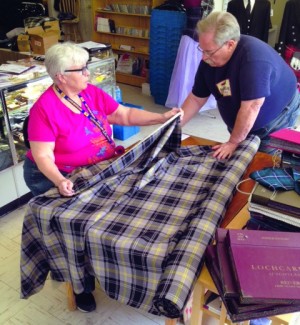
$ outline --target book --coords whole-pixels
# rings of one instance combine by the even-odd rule
[[[300,147],[300,129],[296,128],[285,128],[280,130],[279,130],[272,133],[270,135],[271,138],[274,139],[282,140],[299,145]]]
[[[223,292],[223,287],[221,281],[221,276],[217,253],[216,245],[208,245],[205,252],[205,262],[207,266],[208,270],[217,289],[217,290],[221,297],[224,297]]]
[[[102,32],[108,33],[112,32],[110,30],[109,20],[108,18],[98,17],[97,20],[97,31]]]
[[[268,189],[260,184],[256,182],[255,186],[252,191],[250,198],[250,202],[256,203],[266,207],[275,209],[285,213],[291,214],[291,215],[300,217],[300,195],[293,190],[287,191],[273,191]]]
[[[254,211],[250,211],[250,218],[247,223],[246,225],[246,229],[251,230],[266,230],[271,231],[269,230],[275,231],[300,232],[300,227],[295,226],[281,220],[275,219],[259,212]]]
[[[300,304],[300,247],[299,234],[291,232],[262,231],[248,230],[237,230],[229,229],[227,236],[231,260],[234,266],[236,280],[238,284],[240,296],[241,303]]]
[[[266,317],[281,314],[293,312],[300,311],[300,305],[298,304],[291,305],[287,304],[242,304],[238,298],[234,297],[224,297],[222,289],[221,280],[221,276],[220,267],[218,261],[216,245],[209,245],[205,252],[205,261],[206,265],[216,287],[220,297],[226,308],[229,318],[234,322],[240,322],[248,320]]]
[[[238,288],[236,284],[235,280],[232,276],[233,273],[232,264],[230,263],[229,254],[226,238],[228,230],[222,228],[218,228],[216,232],[216,245],[217,255],[220,272],[221,283],[223,288],[223,293],[224,297],[238,297],[239,295]]]
[[[274,132],[270,134],[270,141],[268,145],[272,147],[286,151],[292,152],[300,154],[300,129],[296,128],[292,129],[293,128],[286,128]]]
[[[300,219],[297,215],[296,217],[278,210],[267,207],[254,203],[250,202],[249,206],[249,210],[250,214],[253,213],[259,213],[274,220],[278,220],[290,225],[291,225],[300,229]]]
[[[298,154],[286,151],[283,151],[281,155],[281,167],[284,168],[292,168],[298,171],[300,171],[300,154]]]
[[[110,32],[112,33],[116,33],[116,30],[115,21],[111,19],[109,19],[109,24]]]
[[[216,232],[216,253],[218,261],[218,266],[220,275],[220,279],[222,287],[222,296],[225,298],[236,298],[230,300],[231,305],[233,310],[237,313],[244,311],[256,310],[265,306],[262,304],[243,304],[239,302],[239,289],[237,285],[236,280],[234,276],[234,271],[233,266],[230,259],[228,246],[227,241],[227,237],[228,229],[218,228]]]

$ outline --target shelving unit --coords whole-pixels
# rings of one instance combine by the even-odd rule
[[[119,55],[127,53],[131,55],[135,59],[139,58],[146,61],[149,60],[150,21],[152,8],[154,8],[164,2],[163,0],[92,0],[92,10],[94,17],[94,27],[92,37],[92,41],[111,44],[114,54]],[[117,82],[128,84],[141,87],[142,84],[148,80],[148,72],[144,70],[143,76],[124,73],[116,71],[116,78]],[[97,31],[97,23],[98,17],[113,20],[116,28],[116,32]],[[132,49],[121,49],[121,45]]]

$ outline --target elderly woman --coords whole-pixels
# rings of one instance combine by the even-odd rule
[[[89,83],[89,72],[87,64],[89,56],[86,50],[70,42],[53,45],[46,53],[45,62],[48,73],[54,82],[40,97],[30,110],[28,129],[28,137],[30,144],[30,149],[27,153],[24,165],[24,180],[34,196],[44,193],[53,186],[57,187],[62,196],[73,196],[73,184],[67,175],[77,168],[97,163],[111,158],[122,153],[111,138],[112,132],[110,124],[129,125],[151,125],[163,123],[180,111],[179,109],[174,109],[161,114],[146,111],[122,106],[102,90]],[[93,285],[87,285],[85,292],[81,294],[75,295],[78,308],[86,312],[94,310],[96,306],[92,293]]]
[[[46,53],[45,62],[48,73],[53,81],[53,85],[44,92],[30,110],[30,115],[28,129],[28,137],[31,149],[28,151],[24,166],[24,177],[27,185],[35,196],[45,192],[55,185],[63,196],[73,196],[73,184],[66,176],[75,169],[79,167],[97,163],[111,158],[118,153],[114,142],[111,138],[112,132],[110,124],[129,125],[153,125],[163,123],[179,112],[177,108],[161,114],[125,107],[117,102],[113,98],[97,87],[89,83],[89,73],[87,64],[89,57],[87,51],[72,43],[63,43],[52,46]]]

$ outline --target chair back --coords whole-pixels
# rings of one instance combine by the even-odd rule
[[[59,9],[60,7],[60,13],[66,13],[71,14],[75,16],[75,18],[79,19],[80,9],[80,0],[60,0]]]

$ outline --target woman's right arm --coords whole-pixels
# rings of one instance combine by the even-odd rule
[[[73,189],[73,183],[68,179],[63,176],[55,164],[54,150],[54,146],[55,146],[54,142],[46,142],[30,141],[30,146],[32,153],[34,159],[39,169],[49,180],[53,182],[58,189],[61,195],[67,196],[71,196],[74,194]]]

